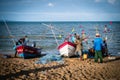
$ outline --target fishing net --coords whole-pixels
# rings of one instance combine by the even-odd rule
[[[39,59],[39,60],[34,63],[39,64],[45,64],[49,63],[53,61],[55,61],[59,63],[64,63],[64,62],[61,56],[57,54],[48,54],[40,58]]]

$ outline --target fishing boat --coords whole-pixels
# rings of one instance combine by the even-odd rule
[[[19,57],[26,58],[33,58],[41,55],[41,51],[42,49],[41,48],[37,48],[25,45],[20,45],[16,47],[17,52]]]
[[[59,45],[57,38],[53,30],[54,28],[55,30],[54,26],[49,25],[45,24],[42,25],[44,25],[51,29],[53,35],[58,46],[58,50],[59,50],[61,56],[68,57],[74,56],[75,54],[75,44],[74,44],[71,42],[70,42],[67,40],[61,44]],[[57,28],[57,30],[58,30],[58,29]],[[60,32],[61,32],[61,31],[60,30]],[[62,32],[63,32],[63,31],[62,30]]]
[[[71,42],[67,42],[69,41],[65,42],[59,45],[58,48],[59,51],[61,56],[68,57],[75,56],[75,44],[74,44]]]

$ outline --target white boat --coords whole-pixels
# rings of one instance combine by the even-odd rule
[[[74,44],[71,42],[65,42],[63,43],[58,46],[58,50],[59,50],[61,56],[68,57],[75,56],[75,44]]]
[[[58,41],[55,34],[53,30],[53,27],[55,30],[54,26],[49,25],[45,24],[42,25],[44,25],[51,29],[52,32],[54,36],[56,42],[58,46],[58,50],[59,50],[61,56],[70,57],[75,55],[75,44],[74,44],[71,42],[66,41],[63,43],[59,45],[58,42]],[[60,30],[60,32],[61,32],[61,31]],[[63,32],[63,31],[62,30],[62,32]]]

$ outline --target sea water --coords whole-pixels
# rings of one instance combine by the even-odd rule
[[[72,21],[70,22],[6,22],[6,26],[4,22],[0,22],[0,53],[9,54],[13,54],[15,52],[13,48],[14,46],[14,42],[15,42],[26,35],[28,36],[29,40],[29,45],[32,46],[32,43],[35,42],[36,42],[36,47],[40,47],[43,48],[42,53],[58,53],[58,52],[57,48],[59,44],[60,44],[64,41],[65,37],[69,36],[72,33],[76,33],[80,35],[81,37],[81,33],[83,29],[84,30],[87,36],[88,34],[89,38],[88,39],[89,43],[89,47],[93,47],[92,41],[94,40],[96,31],[98,31],[101,35],[102,38],[107,37],[108,40],[107,41],[109,53],[111,53],[113,55],[120,55],[119,52],[120,54],[120,22],[114,22],[110,23],[109,21],[107,22],[76,22]],[[110,30],[109,32],[104,32],[104,27],[106,24],[107,26]],[[46,24],[50,26],[43,25]],[[53,29],[53,33],[52,31]],[[55,37],[54,35],[55,33]],[[56,36],[56,40],[55,38]],[[58,41],[58,45],[57,43]]]

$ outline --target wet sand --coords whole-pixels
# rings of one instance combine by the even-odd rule
[[[117,57],[117,58],[113,60],[109,60],[106,56],[106,58],[104,58],[104,63],[96,63],[95,64],[94,59],[89,59],[82,61],[81,62],[79,58],[64,58],[64,64],[62,64],[55,62],[51,62],[47,64],[35,64],[35,60],[36,62],[39,58],[28,59],[16,58],[2,58],[0,55],[0,80],[120,80],[120,57]]]

